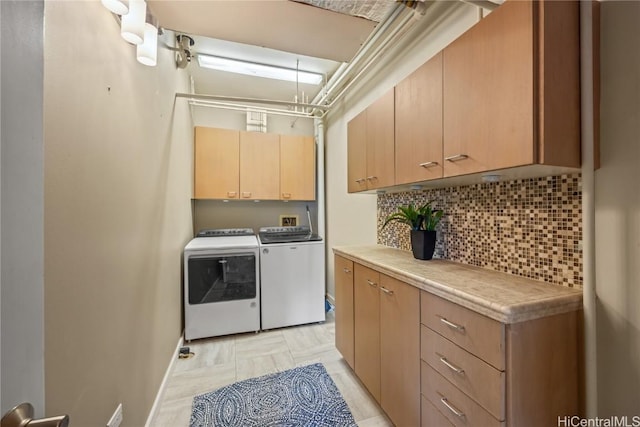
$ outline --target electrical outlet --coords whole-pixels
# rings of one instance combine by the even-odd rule
[[[123,420],[123,411],[122,404],[120,403],[113,414],[108,422],[106,427],[119,427]]]

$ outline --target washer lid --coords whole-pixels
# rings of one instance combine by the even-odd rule
[[[239,249],[246,248],[250,249],[258,247],[258,242],[256,236],[252,235],[253,236],[234,236],[212,237],[197,237],[190,241],[185,248],[185,250],[192,251],[203,251],[213,249]]]

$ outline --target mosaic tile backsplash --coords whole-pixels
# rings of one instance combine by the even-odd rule
[[[435,208],[444,210],[444,215],[437,228],[437,240],[434,258],[441,258],[571,287],[582,287],[582,241],[581,174],[572,174],[474,185],[378,195],[378,243],[406,250],[411,250],[409,227],[403,224],[392,223],[381,229],[386,217],[397,210],[397,206],[409,204],[420,205],[432,199]]]

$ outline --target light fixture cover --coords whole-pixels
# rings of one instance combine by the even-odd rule
[[[113,13],[120,15],[126,15],[129,11],[128,0],[101,0],[102,5]]]
[[[321,74],[293,69],[232,59],[201,54],[198,54],[198,62],[201,67],[240,74],[281,80],[318,85],[324,80]]]
[[[144,40],[142,44],[137,45],[137,60],[141,63],[148,66],[156,66],[157,62],[158,35],[158,31],[156,27],[149,23],[145,23]]]
[[[146,4],[144,0],[131,0],[129,3],[129,13],[122,16],[121,25],[121,34],[124,39],[130,43],[137,45],[143,43],[146,18]]]

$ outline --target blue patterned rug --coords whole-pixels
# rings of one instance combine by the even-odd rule
[[[196,396],[193,403],[190,427],[264,427],[271,426],[286,427],[303,426],[314,427],[329,426],[351,427],[356,425],[352,415],[335,384],[321,363],[314,364],[256,378],[241,381],[208,393]]]

